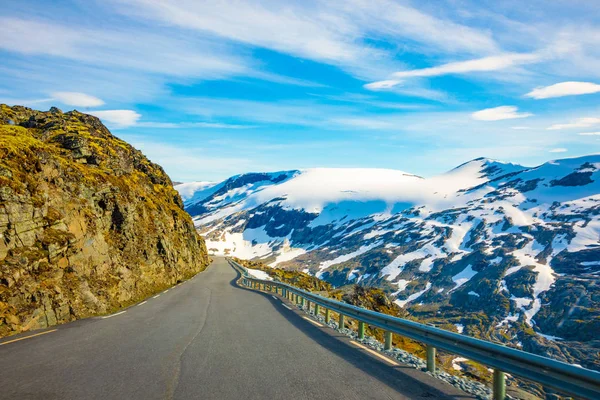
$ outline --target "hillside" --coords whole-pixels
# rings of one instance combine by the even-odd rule
[[[207,266],[208,259],[204,243],[195,231],[192,222],[170,180],[161,167],[151,162],[139,151],[111,134],[97,118],[74,111],[65,113],[53,107],[49,112],[40,112],[23,107],[0,105],[0,336],[62,323],[89,316],[106,313],[131,304],[156,292],[194,275]]]
[[[458,332],[489,339],[599,370],[598,355],[600,347],[594,332],[600,331],[600,216],[600,155],[591,156],[554,161],[532,168],[485,159],[470,161],[442,175],[425,179],[399,171],[363,170],[311,170],[235,176],[212,187],[218,190],[195,198],[191,196],[186,205],[211,251],[251,259],[258,259],[273,266],[307,272],[338,286],[353,283],[382,288],[413,316],[437,324],[452,322]]]

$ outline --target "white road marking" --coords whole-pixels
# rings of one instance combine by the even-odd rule
[[[102,319],[105,319],[113,317],[119,315],[126,313],[126,311],[121,311],[121,312],[106,316],[103,316]]]
[[[1,343],[0,342],[0,346],[15,342],[27,339],[38,336],[50,333],[57,331],[57,329],[52,329],[54,330],[51,330],[35,334],[20,338],[11,340]]]
[[[276,296],[272,295],[272,299],[273,297],[275,300],[279,300],[278,299]]]
[[[293,309],[288,306],[282,303],[283,306],[289,310],[291,310]]]
[[[303,317],[304,319],[317,326],[322,327],[323,327],[323,325],[307,317]]]
[[[363,349],[381,359],[385,361],[394,366],[398,366],[399,364],[390,359],[375,351],[354,341],[349,342],[356,346]]]
[[[160,295],[161,294],[157,295],[153,297],[154,299],[159,297]]]
[[[138,304],[138,306],[140,306],[148,302],[146,301],[144,301]]]
[[[170,290],[168,289],[163,292],[166,293]]]

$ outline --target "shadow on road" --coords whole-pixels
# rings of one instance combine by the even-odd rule
[[[261,292],[238,285],[237,281],[241,277],[240,273],[236,270],[237,277],[230,281],[231,285],[239,289],[249,291],[263,296],[273,305],[273,309],[285,318],[288,322],[301,331],[314,341],[343,359],[347,362],[378,380],[383,384],[391,388],[401,395],[410,398],[472,399],[476,398],[466,393],[454,395],[449,395],[421,380],[419,375],[428,378],[430,377],[408,365],[390,366],[363,354],[349,343],[349,337],[328,327],[326,331],[314,326],[294,312],[289,312],[285,309],[276,305],[280,302],[271,297],[271,293]],[[458,392],[460,391],[439,380],[439,386],[448,385],[448,391]]]

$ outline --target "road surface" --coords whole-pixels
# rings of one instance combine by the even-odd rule
[[[266,293],[260,293],[236,286],[237,274],[223,258],[217,258],[209,268],[189,281],[111,316],[92,318],[0,340],[0,399],[285,399],[416,399],[427,398],[464,399],[470,396],[422,372],[400,365],[395,366],[350,343],[349,339],[329,328],[317,326],[303,318],[304,314],[286,307],[282,301]]]

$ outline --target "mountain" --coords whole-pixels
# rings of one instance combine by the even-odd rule
[[[308,272],[337,286],[354,283],[380,287],[395,297],[396,303],[423,320],[432,323],[453,322],[458,331],[490,339],[600,370],[597,354],[600,347],[594,332],[600,331],[600,154],[583,157],[552,161],[533,168],[481,158],[466,163],[444,174],[426,179],[399,171],[370,169],[317,169],[236,176],[213,186],[198,197],[190,196],[186,206],[211,252],[264,261],[272,266]]]
[[[206,249],[169,178],[160,166],[152,163],[139,151],[111,134],[96,117],[74,111],[65,113],[53,107],[49,112],[35,111],[25,107],[0,105],[0,336],[62,323],[89,316],[110,312],[136,302],[181,280],[191,277],[204,268],[208,262]]]

